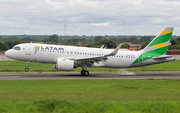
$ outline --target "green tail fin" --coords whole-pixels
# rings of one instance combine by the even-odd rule
[[[167,49],[170,44],[169,42],[171,38],[172,34],[174,28],[172,27],[166,27],[163,31],[152,40],[142,51],[142,55],[141,53],[138,58],[133,62],[133,64],[144,61],[151,59],[152,57],[156,57],[166,54]]]
[[[152,53],[153,55],[154,56],[160,56],[165,54],[169,45],[170,45],[169,41],[170,41],[172,34],[174,28],[172,27],[166,27],[163,31],[152,40],[143,50],[143,54],[146,53],[150,53],[152,57]]]

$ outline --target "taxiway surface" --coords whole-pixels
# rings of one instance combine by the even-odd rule
[[[92,73],[88,76],[83,76],[78,73],[0,73],[0,79],[151,79],[149,78],[156,79],[180,79],[180,72],[173,72],[169,73],[165,72],[167,73]]]

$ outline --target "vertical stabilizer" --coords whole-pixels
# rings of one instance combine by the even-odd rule
[[[157,54],[157,56],[164,55],[166,53],[167,49],[170,44],[169,42],[171,38],[172,34],[174,28],[172,27],[166,27],[163,31],[152,40],[143,50],[143,53],[148,52],[150,52],[152,54]]]
[[[174,28],[172,27],[165,27],[167,28],[163,29],[164,30],[152,40],[142,51],[138,57],[133,63],[133,64],[145,61],[150,59],[154,57],[158,57],[163,55],[166,54],[167,49],[170,44],[170,42],[169,44],[172,34]]]

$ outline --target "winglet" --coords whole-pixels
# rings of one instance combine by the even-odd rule
[[[104,48],[104,45],[103,45],[99,48],[102,49]]]
[[[105,55],[106,57],[116,55],[116,54],[122,45],[124,43],[120,43],[113,52],[107,55]]]

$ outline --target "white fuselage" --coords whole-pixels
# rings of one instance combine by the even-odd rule
[[[30,43],[27,43],[23,44],[19,44],[20,50],[11,49],[6,52],[6,56],[10,57],[10,58],[22,61],[39,62],[56,64],[57,62],[56,63],[57,58],[64,58],[69,59],[84,58],[91,57],[102,56],[106,55],[112,52],[114,50],[112,49],[90,48],[86,47],[78,47],[70,46],[56,45],[44,44]],[[140,61],[142,62],[135,64],[132,65],[133,62],[141,55],[142,51],[135,51],[123,50],[119,50],[115,56],[109,56],[107,60],[105,61],[101,61],[98,63],[94,63],[93,67],[103,67],[120,68],[124,68],[140,66],[148,65],[158,63],[175,60],[173,59],[175,58],[167,58],[163,60],[154,60],[152,59],[144,62]]]

